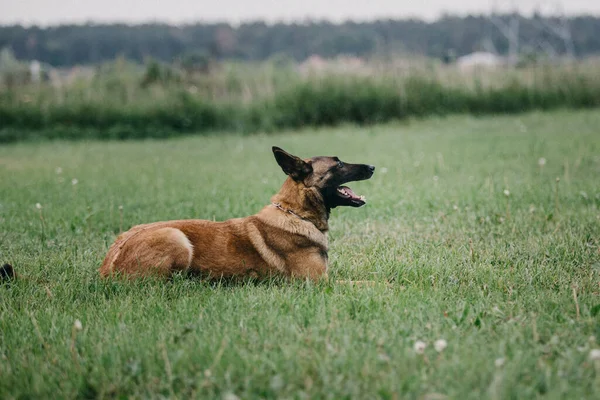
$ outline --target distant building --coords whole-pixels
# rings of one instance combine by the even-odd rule
[[[38,82],[41,80],[42,74],[42,67],[39,61],[35,60],[30,63],[29,68],[30,75],[32,82]]]
[[[305,60],[300,66],[300,70],[303,72],[317,72],[321,71],[325,69],[327,65],[327,61],[324,60],[321,56],[317,55],[312,55]]]
[[[322,73],[326,72],[347,73],[357,74],[356,73],[366,72],[367,67],[364,59],[354,56],[344,55],[340,55],[335,58],[330,59],[326,59],[318,55],[312,55],[299,65],[301,73]]]
[[[487,52],[475,52],[458,58],[456,62],[458,66],[462,69],[467,69],[483,67],[494,67],[504,65],[506,64],[506,59],[493,53]]]

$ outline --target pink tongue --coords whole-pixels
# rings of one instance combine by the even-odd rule
[[[346,194],[350,196],[354,199],[360,199],[350,188],[346,187],[345,190]]]

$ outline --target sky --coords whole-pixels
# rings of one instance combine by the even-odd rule
[[[505,11],[517,9],[526,14],[539,7],[545,12],[560,10],[566,14],[589,14],[600,15],[600,0],[524,0],[518,1],[496,0],[297,0],[0,0],[0,24],[55,25],[63,23],[110,22],[138,23],[156,21],[175,24],[223,21],[234,24],[254,20],[264,20],[268,22],[279,22],[302,21],[308,19],[325,19],[335,22],[342,22],[346,20],[365,21],[381,18],[400,18],[415,17],[428,20],[433,20],[445,12],[460,15],[472,13],[489,13],[494,7],[498,10]]]

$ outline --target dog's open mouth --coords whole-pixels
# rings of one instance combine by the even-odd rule
[[[337,188],[337,195],[347,200],[355,206],[361,206],[367,203],[366,202],[365,196],[359,196],[354,193],[349,187],[345,186],[341,186]]]

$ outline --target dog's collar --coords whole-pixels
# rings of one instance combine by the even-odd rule
[[[293,211],[288,209],[283,208],[280,203],[277,203],[273,202],[270,204],[282,211],[293,215],[298,218],[302,220],[304,220],[305,219]]]

